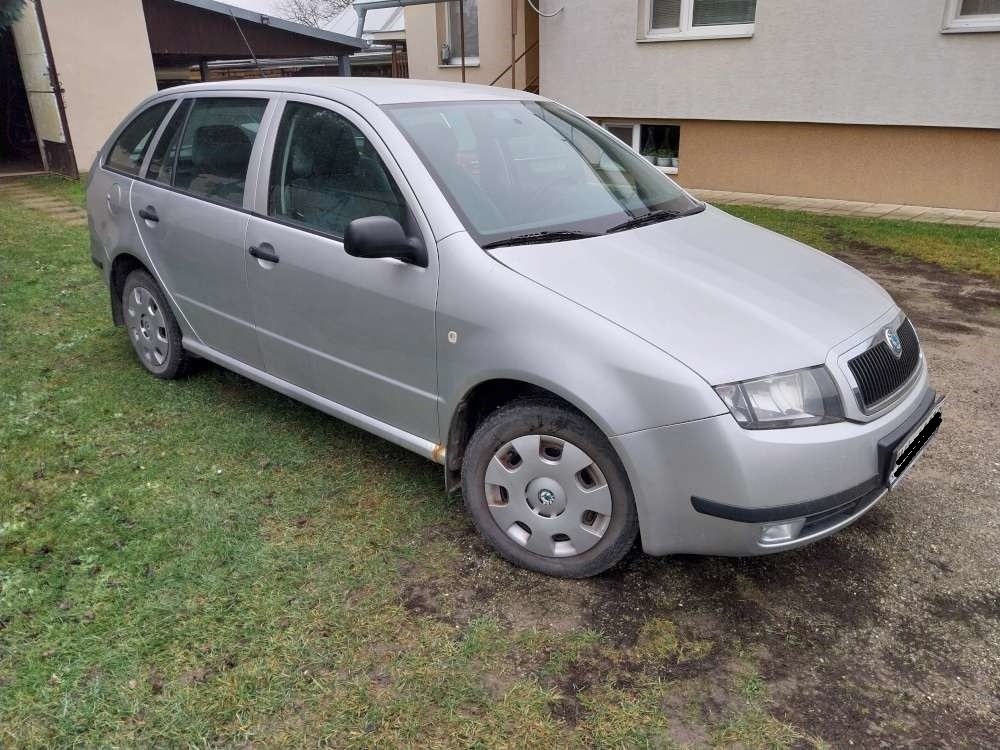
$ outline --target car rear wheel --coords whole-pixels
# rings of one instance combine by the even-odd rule
[[[597,575],[619,562],[633,545],[639,528],[634,499],[625,470],[608,439],[586,416],[556,401],[523,401],[500,409],[480,424],[467,446],[462,469],[462,485],[465,504],[478,530],[504,558],[521,567],[555,576],[579,578]]]
[[[140,362],[147,371],[160,379],[172,379],[184,376],[190,371],[194,358],[181,347],[181,332],[164,294],[159,286],[149,273],[143,270],[135,270],[126,278],[122,298],[122,308],[125,325],[132,346]]]

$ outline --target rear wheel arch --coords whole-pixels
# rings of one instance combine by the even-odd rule
[[[135,256],[126,251],[117,255],[112,264],[109,279],[109,288],[111,299],[112,318],[115,326],[124,326],[124,315],[122,307],[122,297],[127,277],[135,270],[142,270],[156,278],[147,266]]]

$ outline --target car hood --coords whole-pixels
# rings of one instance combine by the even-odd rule
[[[638,229],[583,240],[498,248],[490,251],[494,258],[513,270],[621,326],[689,366],[710,383],[719,384],[821,364],[832,347],[874,321],[894,305],[888,294],[867,276],[826,254],[708,206],[704,212]]]

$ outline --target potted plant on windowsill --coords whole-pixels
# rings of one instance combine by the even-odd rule
[[[656,165],[659,167],[666,167],[670,166],[670,149],[667,147],[660,147],[656,153]]]
[[[651,135],[647,133],[645,140],[640,150],[640,153],[650,164],[655,165],[657,156],[657,146]]]

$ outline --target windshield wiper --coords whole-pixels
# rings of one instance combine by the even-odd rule
[[[700,212],[704,207],[701,203],[688,209],[681,211],[655,210],[633,218],[620,224],[613,226],[606,231],[606,233],[614,233],[685,216]]]
[[[547,231],[517,235],[482,245],[483,249],[488,249],[506,246],[536,244],[591,238],[597,236],[596,234],[570,230],[563,230],[559,231]]]

